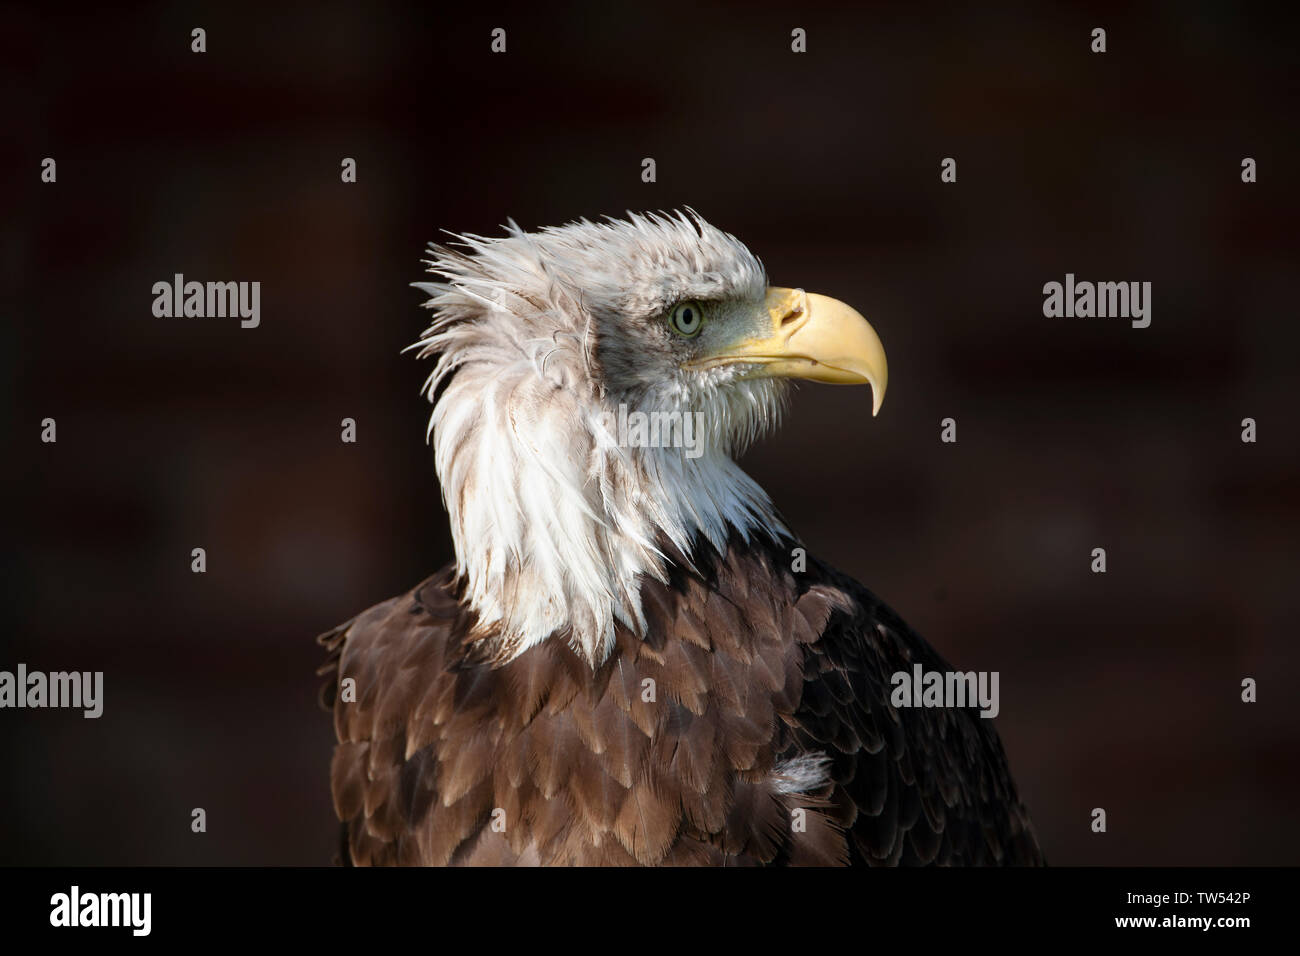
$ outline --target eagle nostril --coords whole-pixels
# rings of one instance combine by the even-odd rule
[[[801,291],[791,302],[779,324],[780,328],[786,329],[794,325],[800,324],[807,314],[806,297]]]
[[[789,310],[781,319],[780,328],[791,332],[803,323],[808,312],[802,303],[791,305]]]

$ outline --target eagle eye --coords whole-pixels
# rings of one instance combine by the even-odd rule
[[[703,324],[704,316],[702,306],[696,301],[687,301],[678,304],[673,308],[669,316],[669,325],[676,334],[686,338],[691,338],[698,335]]]

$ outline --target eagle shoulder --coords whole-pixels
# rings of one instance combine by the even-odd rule
[[[452,576],[448,567],[404,594],[380,603],[316,639],[330,654],[318,672],[329,681],[322,689],[322,704],[333,713],[337,743],[331,765],[331,787],[336,813],[344,825],[343,863],[359,865],[415,864],[444,855],[453,834],[471,832],[478,822],[478,808],[467,805],[442,815],[447,828],[442,839],[421,826],[438,795],[435,789],[442,740],[439,733],[453,709],[454,673],[447,665],[458,654],[457,635],[464,632],[463,613],[451,590]]]
[[[1044,860],[1026,809],[1021,802],[994,724],[972,707],[895,707],[891,702],[892,676],[920,664],[924,671],[952,672],[954,668],[882,601],[859,582],[812,559],[807,575],[802,575],[800,605],[811,599],[821,622],[816,639],[805,643],[803,693],[795,714],[789,753],[824,752],[829,758],[830,785],[820,794],[835,808],[836,821],[845,828],[850,863],[871,865],[945,865],[1042,864]]]

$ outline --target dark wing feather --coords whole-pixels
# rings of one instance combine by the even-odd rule
[[[951,708],[896,708],[890,703],[891,675],[920,663],[926,671],[951,671],[952,667],[865,587],[824,565],[811,561],[808,573],[795,575],[804,589],[794,605],[818,637],[804,644],[803,693],[793,718],[791,741],[783,757],[822,750],[831,758],[832,786],[825,794],[847,828],[849,862],[868,865],[969,864],[1042,864],[1044,860],[1027,813],[1020,801],[992,720],[979,717],[978,710]]]

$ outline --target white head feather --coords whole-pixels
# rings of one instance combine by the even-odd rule
[[[510,222],[505,237],[460,236],[460,249],[432,246],[428,267],[444,281],[415,284],[429,293],[435,319],[416,344],[420,357],[438,356],[425,388],[434,408],[428,425],[466,597],[478,616],[477,630],[505,660],[554,635],[568,640],[595,666],[613,647],[616,621],[642,634],[641,579],[666,579],[665,541],[688,556],[699,534],[721,552],[731,532],[786,534],[767,495],[730,457],[778,419],[784,390],[778,379],[743,379],[737,366],[703,372],[682,369],[663,327],[663,315],[681,300],[761,305],[767,283],[762,265],[738,240],[691,214],[629,216],[629,220],[582,221],[529,234]],[[641,411],[703,412],[703,454],[690,458],[682,447],[623,447],[610,423],[620,404]]]

